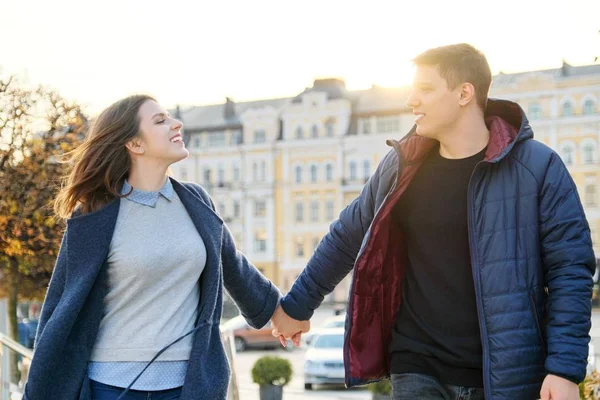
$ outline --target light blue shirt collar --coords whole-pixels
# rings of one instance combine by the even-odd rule
[[[167,178],[165,183],[160,190],[156,192],[150,191],[144,191],[133,188],[126,179],[121,190],[121,194],[124,195],[132,191],[129,195],[125,197],[128,200],[147,206],[151,207],[155,207],[158,201],[159,196],[162,195],[166,199],[170,201],[172,200],[174,193],[174,189],[171,182],[170,178]]]

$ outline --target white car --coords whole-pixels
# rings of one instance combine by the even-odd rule
[[[302,335],[301,339],[303,343],[303,346],[309,346],[312,340],[321,330],[325,329],[336,328],[340,328],[345,329],[345,318],[346,316],[344,312],[343,314],[330,317],[325,320],[321,325],[305,334]]]
[[[305,386],[305,390],[313,390],[313,385],[320,384],[343,384],[345,375],[343,359],[344,328],[330,328],[320,330],[314,337],[305,355],[304,378]]]

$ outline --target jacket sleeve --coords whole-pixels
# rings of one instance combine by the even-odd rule
[[[330,226],[329,231],[320,242],[305,268],[298,277],[287,295],[283,298],[281,303],[284,310],[291,317],[298,320],[307,320],[311,318],[314,312],[320,305],[326,295],[332,292],[337,285],[353,268],[365,236],[374,218],[376,205],[375,198],[379,190],[381,175],[390,167],[389,163],[382,161],[375,172],[362,189],[361,194],[347,206]]]
[[[540,193],[540,232],[544,270],[544,280],[548,291],[547,304],[547,322],[546,331],[548,352],[545,365],[548,373],[560,376],[577,383],[583,380],[585,376],[588,354],[589,333],[591,326],[591,302],[593,281],[592,276],[595,270],[595,256],[593,251],[589,227],[574,183],[569,173],[557,154],[553,153],[550,160]]]
[[[64,289],[67,265],[67,231],[64,232],[56,263],[52,274],[47,292],[42,306],[34,344],[34,349],[36,348],[39,340],[43,335],[45,326],[52,316],[61,298]]]
[[[259,329],[267,324],[271,318],[281,298],[281,293],[272,282],[265,277],[236,247],[234,240],[227,226],[223,224],[223,231],[221,255],[223,270],[223,277],[225,288],[238,306],[243,316],[251,327]],[[213,211],[218,214],[213,202],[207,192],[200,185],[192,184],[194,190]]]

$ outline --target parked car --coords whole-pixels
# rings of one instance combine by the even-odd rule
[[[281,347],[280,340],[272,335],[272,327],[270,321],[266,326],[261,329],[255,329],[248,325],[245,319],[240,315],[229,320],[221,325],[221,332],[232,331],[234,338],[235,348],[237,352],[241,352],[249,348],[277,348]]]
[[[303,346],[309,346],[314,337],[323,329],[340,328],[345,328],[345,313],[341,314],[338,314],[327,319],[319,326],[317,328],[310,331],[302,335]]]
[[[314,385],[321,384],[344,384],[344,378],[343,350],[344,336],[344,328],[325,328],[320,330],[315,336],[305,355],[304,376],[304,385],[306,390],[312,390]]]

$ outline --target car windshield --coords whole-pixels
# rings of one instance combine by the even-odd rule
[[[324,334],[317,337],[314,343],[314,348],[342,348],[344,340],[343,335],[339,334]]]

